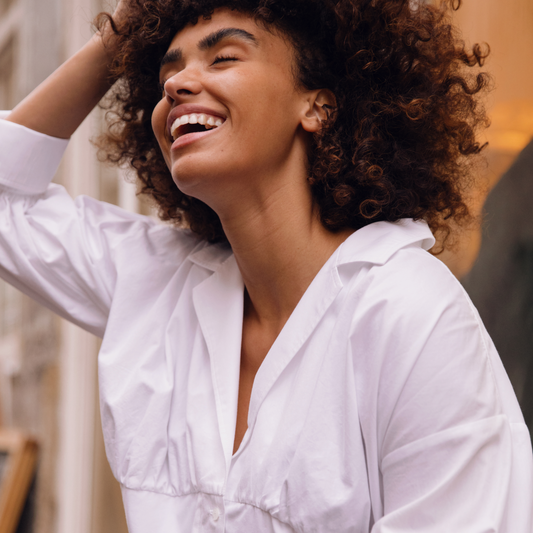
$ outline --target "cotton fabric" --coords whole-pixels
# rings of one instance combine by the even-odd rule
[[[61,186],[49,184],[67,143],[0,120],[0,183],[5,187],[1,196],[0,245],[1,276],[54,311],[103,339],[99,360],[100,400],[107,457],[121,486],[130,532],[377,533],[532,533],[533,471],[530,438],[508,379],[492,343],[466,293],[445,266],[426,251],[435,243],[425,222],[374,223],[354,233],[333,254],[306,291],[257,373],[250,402],[247,432],[236,455],[232,455],[236,417],[243,310],[243,281],[229,246],[207,244],[191,234],[84,196],[73,201]]]

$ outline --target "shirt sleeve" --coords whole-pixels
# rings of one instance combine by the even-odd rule
[[[92,333],[101,337],[104,333],[111,304],[116,280],[115,250],[121,241],[148,224],[155,224],[149,218],[127,212],[117,207],[82,196],[74,201],[61,186],[50,183],[57,169],[68,141],[50,137],[5,120],[0,120],[0,274],[5,280],[48,308]]]
[[[370,415],[362,422],[373,494],[375,523],[371,533],[436,532],[473,533],[532,533],[533,465],[530,438],[511,386],[494,347],[466,293],[445,267],[430,257],[419,261],[415,253],[408,251],[396,259],[398,267],[384,265],[372,303],[364,311],[364,338],[369,339],[365,351],[367,362],[366,384],[362,383],[361,402],[366,402]]]

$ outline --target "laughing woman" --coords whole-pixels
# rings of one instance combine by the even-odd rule
[[[130,533],[208,532],[255,533],[442,533],[532,533],[533,474],[530,438],[511,387],[492,343],[465,292],[444,265],[427,251],[435,244],[434,234],[447,247],[450,229],[470,219],[464,199],[471,159],[481,150],[474,133],[486,120],[477,99],[486,84],[485,76],[467,73],[485,59],[479,47],[469,53],[456,38],[445,8],[403,0],[122,0],[113,16],[100,15],[95,37],[0,123],[0,181],[3,185],[0,254],[3,277],[63,316],[103,338],[99,364],[102,418],[108,459],[121,486]],[[61,187],[50,183],[68,138],[115,81],[109,132],[101,142],[111,161],[132,163],[144,192],[157,202],[164,225],[88,198],[72,201]]]

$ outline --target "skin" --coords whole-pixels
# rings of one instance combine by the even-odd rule
[[[307,156],[312,134],[318,131],[325,116],[324,105],[335,106],[334,96],[327,90],[309,91],[297,86],[294,77],[294,50],[282,36],[265,30],[247,16],[227,10],[217,10],[210,20],[202,20],[177,34],[168,51],[180,49],[181,57],[164,65],[161,72],[165,92],[153,115],[153,128],[173,178],[181,190],[207,203],[219,216],[234,253],[245,284],[240,380],[234,451],[238,449],[247,429],[248,408],[255,375],[275,340],[311,282],[327,260],[352,231],[331,233],[322,226],[315,210],[307,181]],[[113,36],[105,32],[103,36],[95,35],[85,47],[59,69],[12,112],[8,119],[49,135],[68,138],[109,88],[107,77],[109,61],[113,53]],[[167,131],[169,112],[181,105],[203,106],[225,117],[223,126],[189,142],[173,142]],[[254,36],[254,41],[233,36],[203,50],[198,45],[203,39],[224,28],[236,28]],[[125,1],[117,7],[117,18],[124,12]],[[221,61],[220,56],[235,58]]]

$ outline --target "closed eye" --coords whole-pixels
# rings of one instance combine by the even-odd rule
[[[238,61],[238,58],[235,56],[225,55],[227,56],[221,55],[217,56],[216,56],[212,64],[213,65],[224,62],[231,61]],[[159,89],[161,93],[163,99],[165,96],[165,91],[164,86],[167,80],[164,80],[159,83]]]
[[[219,55],[221,56],[216,56],[212,64],[214,65],[222,62],[229,61],[238,61],[238,58],[234,56],[227,56]]]

